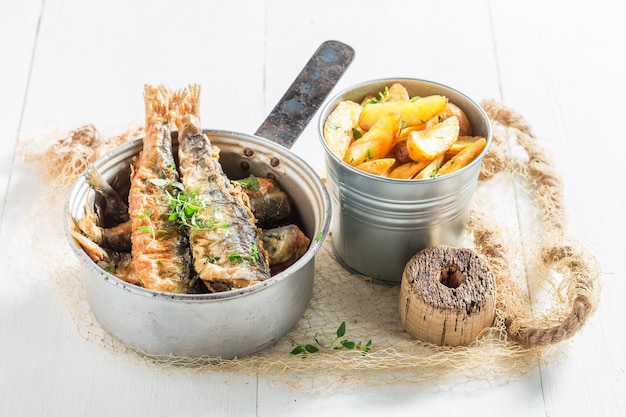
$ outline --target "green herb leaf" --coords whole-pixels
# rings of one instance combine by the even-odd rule
[[[256,176],[252,174],[250,174],[248,178],[244,180],[232,180],[231,183],[235,185],[237,185],[254,192],[259,190],[260,189],[260,185],[258,180]]]
[[[353,349],[356,347],[356,343],[351,341],[344,340],[342,341],[341,342],[341,346],[344,348],[349,349]],[[337,348],[335,349],[339,349],[341,348]]]
[[[233,253],[229,254],[228,261],[233,264],[238,264],[243,262],[243,257],[237,252],[231,252]]]
[[[313,345],[310,344],[306,344],[304,347],[305,351],[309,353],[314,353],[319,351],[319,349]]]
[[[342,322],[338,329],[336,333],[337,337],[342,337],[345,335],[346,327],[345,322],[346,321]]]

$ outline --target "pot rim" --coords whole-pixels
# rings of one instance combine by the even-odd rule
[[[408,77],[384,77],[371,79],[354,84],[340,91],[329,99],[322,107],[319,113],[318,121],[317,125],[318,137],[327,155],[343,168],[355,174],[386,183],[401,184],[432,183],[441,181],[445,181],[456,176],[460,175],[474,165],[480,163],[486,154],[492,142],[492,129],[489,117],[481,106],[473,99],[461,91],[442,83],[425,79]],[[438,177],[424,179],[417,181],[410,179],[403,179],[384,177],[376,175],[360,170],[353,166],[344,162],[328,147],[324,137],[324,127],[326,119],[340,100],[341,97],[353,91],[371,84],[381,83],[402,82],[402,81],[419,82],[433,85],[437,87],[443,88],[461,96],[475,106],[480,114],[486,121],[486,133],[485,137],[487,144],[479,155],[471,162],[466,166],[454,172]]]
[[[330,199],[327,189],[319,176],[307,162],[284,146],[260,136],[239,132],[216,129],[202,129],[206,134],[210,135],[235,138],[258,143],[265,146],[276,147],[302,170],[312,181],[320,193],[323,209],[321,224],[316,236],[311,237],[311,243],[304,255],[286,269],[264,281],[244,288],[216,293],[196,294],[183,294],[167,293],[148,289],[131,284],[107,272],[90,259],[82,248],[80,248],[69,232],[71,212],[70,208],[73,196],[85,182],[85,172],[81,173],[72,186],[69,192],[64,205],[64,232],[72,250],[84,266],[98,272],[100,278],[110,284],[137,295],[149,298],[165,299],[169,301],[192,302],[207,302],[232,299],[246,296],[277,284],[289,278],[293,271],[301,269],[311,261],[313,261],[317,252],[321,247],[329,230],[331,218],[331,210]],[[103,164],[115,154],[122,153],[136,146],[143,140],[143,136],[121,145],[104,154],[93,163],[96,167]]]

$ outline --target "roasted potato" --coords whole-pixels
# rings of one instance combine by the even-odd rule
[[[360,104],[350,101],[341,101],[329,115],[325,122],[323,132],[325,141],[332,152],[342,160],[348,147],[354,141],[354,129],[357,128],[359,116],[362,109]]]
[[[443,175],[448,174],[463,168],[476,158],[482,151],[486,145],[486,138],[481,137],[473,143],[467,146],[449,160],[438,170],[437,175]]]
[[[461,150],[482,138],[483,137],[477,136],[459,136],[458,138],[450,147],[446,152],[446,160],[450,159],[453,156],[460,152]]]
[[[389,88],[385,96],[384,101],[406,101],[411,100],[407,90],[402,84],[398,83],[393,83]]]
[[[432,178],[439,175],[439,170],[444,158],[444,155],[440,155],[430,162],[416,175],[413,178],[418,180]]]
[[[354,141],[348,148],[344,156],[343,160],[349,164],[355,166],[371,160],[385,158],[396,143],[402,122],[401,114],[396,112],[389,112],[384,115],[359,139]]]
[[[415,175],[421,171],[430,163],[429,161],[421,162],[410,161],[399,165],[392,169],[388,176],[391,178],[404,179],[412,179]]]
[[[409,134],[407,141],[407,147],[408,153],[412,160],[419,162],[426,161],[431,161],[439,156],[444,154],[457,139],[459,130],[459,121],[457,117],[453,116],[428,129],[420,131],[414,131]]]
[[[360,164],[355,167],[370,174],[381,176],[388,176],[389,170],[397,161],[393,158],[382,158],[368,161]]]
[[[473,134],[471,125],[469,120],[463,111],[459,107],[449,101],[441,115],[441,117],[446,118],[453,116],[456,116],[459,120],[459,136],[470,136]]]
[[[423,124],[430,119],[444,110],[447,102],[447,98],[439,95],[434,95],[423,97],[417,97],[407,101],[403,101],[369,102],[364,105],[359,118],[358,126],[364,130],[368,130],[382,117],[387,113],[392,112],[400,113],[405,126],[414,126]]]

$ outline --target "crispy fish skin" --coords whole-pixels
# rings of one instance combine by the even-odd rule
[[[243,187],[243,192],[247,194],[252,212],[257,220],[257,225],[263,229],[275,227],[288,218],[291,214],[291,203],[286,193],[282,191],[272,179],[256,177],[259,186],[258,190],[251,190]]]
[[[146,121],[143,148],[133,167],[129,195],[129,212],[132,223],[132,256],[137,279],[148,289],[172,293],[188,293],[190,288],[190,257],[186,238],[177,223],[168,219],[170,211],[166,189],[174,187],[170,184],[179,180],[173,157],[169,124],[168,92],[163,88],[146,85],[143,90],[146,109]]]
[[[303,233],[297,225],[290,224],[274,228],[263,230],[263,238],[264,246],[268,253],[271,270],[273,275],[282,271],[293,264],[304,255],[308,248],[311,240]]]
[[[226,286],[232,288],[242,288],[262,281],[270,277],[269,261],[262,242],[261,232],[249,207],[246,196],[239,187],[234,187],[223,171],[219,161],[219,150],[211,145],[210,140],[202,130],[199,118],[199,102],[200,86],[196,84],[189,86],[189,93],[181,106],[180,112],[176,120],[179,134],[179,167],[183,185],[186,193],[193,193],[204,201],[196,215],[198,223],[204,226],[189,229],[189,238],[195,272],[211,290],[218,291]]]

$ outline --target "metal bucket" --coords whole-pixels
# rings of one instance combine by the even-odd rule
[[[430,81],[406,78],[389,78],[365,82],[346,89],[329,100],[321,109],[318,125],[318,133],[326,153],[327,183],[332,206],[331,237],[335,255],[347,269],[385,283],[399,284],[406,264],[411,257],[424,248],[436,245],[459,246],[464,233],[471,203],[476,186],[482,160],[492,140],[491,126],[488,117],[482,108],[466,95],[452,88]],[[403,83],[411,97],[437,94],[445,96],[464,111],[472,126],[474,134],[485,137],[487,145],[480,155],[471,163],[459,171],[439,177],[422,180],[401,180],[371,175],[355,168],[339,159],[326,144],[323,134],[324,122],[339,102],[345,100],[360,102],[366,95],[376,95],[395,82]]]

